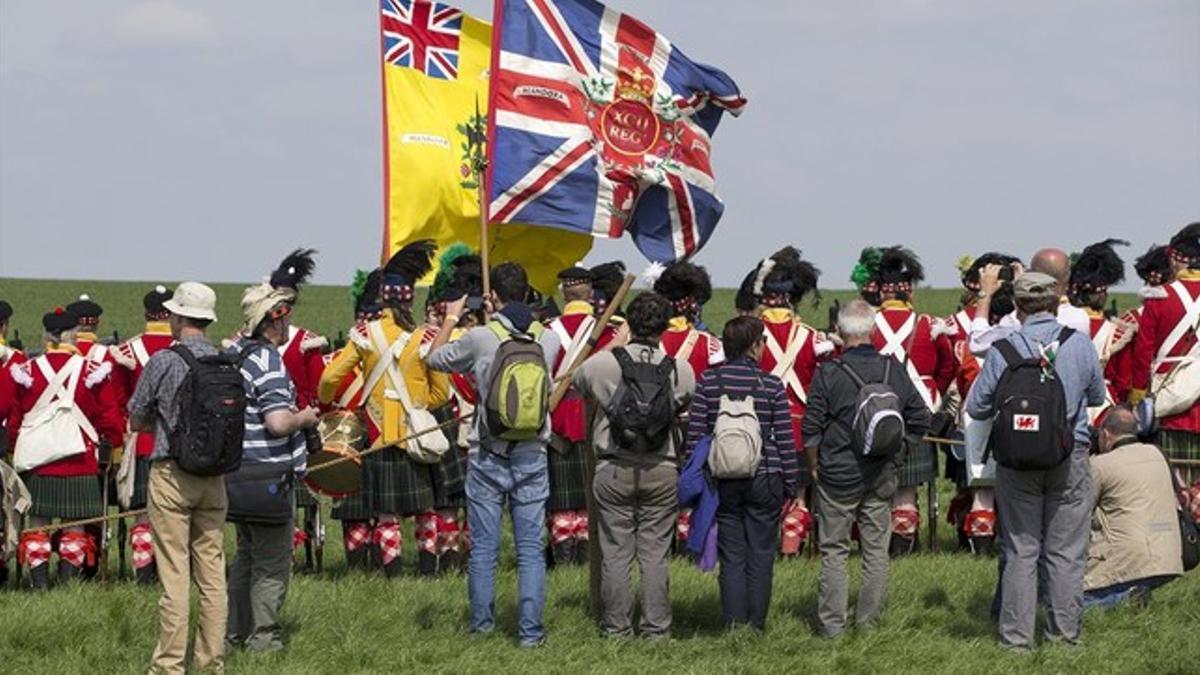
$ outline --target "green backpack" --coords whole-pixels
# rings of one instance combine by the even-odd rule
[[[534,439],[538,437],[546,421],[548,410],[550,380],[543,350],[538,340],[543,331],[542,324],[532,323],[528,333],[511,332],[499,321],[490,321],[488,326],[501,342],[491,366],[486,399],[484,405],[487,427],[491,437],[512,442]]]

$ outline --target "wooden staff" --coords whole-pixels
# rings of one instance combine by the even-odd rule
[[[571,377],[591,353],[607,326],[612,317],[636,279],[636,275],[626,274],[622,284],[616,292],[600,318],[595,324],[585,344],[564,376],[557,382],[549,401],[549,410],[554,411],[566,394],[571,384]]]
[[[411,434],[387,445],[367,449],[353,456],[342,456],[328,462],[308,467],[307,473],[315,473],[348,462],[354,461],[389,448],[400,446],[411,440],[421,437],[473,418],[476,413],[472,412],[446,421],[439,424]],[[450,451],[455,451],[452,447]]]
[[[389,448],[404,444],[408,441],[443,429],[451,425],[473,418],[474,413],[469,413],[404,437],[391,444],[366,450],[353,457],[340,457],[334,460],[308,468],[308,473],[314,473],[345,462],[349,462]],[[68,528],[106,522],[111,520],[142,516],[147,513],[147,509],[138,509],[110,515],[105,515],[22,530],[22,534],[32,533],[51,532]]]
[[[21,534],[51,532],[64,529],[92,524],[105,522],[110,520],[131,517],[137,517],[147,513],[147,509],[139,509],[110,515],[100,516],[55,524],[49,525],[23,530]]]

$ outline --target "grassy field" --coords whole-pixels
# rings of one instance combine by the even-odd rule
[[[304,673],[428,672],[433,673],[645,673],[658,672],[729,673],[835,672],[840,673],[1195,673],[1200,653],[1194,634],[1200,619],[1200,576],[1192,574],[1157,591],[1149,608],[1088,613],[1081,647],[1045,645],[1032,655],[1014,655],[997,648],[987,612],[995,577],[995,561],[961,554],[923,555],[895,561],[885,619],[878,629],[827,642],[814,634],[818,561],[805,558],[781,563],[776,569],[773,601],[766,634],[721,632],[717,580],[680,561],[672,566],[673,640],[666,643],[605,640],[587,613],[587,572],[577,568],[550,571],[545,621],[550,642],[542,651],[526,652],[515,647],[515,574],[511,548],[506,548],[498,581],[498,631],[481,639],[466,633],[467,597],[464,579],[460,575],[430,582],[410,576],[390,581],[379,575],[346,574],[337,545],[328,548],[329,568],[324,577],[295,576],[283,615],[289,649],[276,655],[233,654],[228,665],[232,673]],[[124,582],[107,587],[72,585],[41,594],[0,590],[0,671],[8,673],[144,673],[156,636],[156,593]]]
[[[27,346],[32,346],[41,335],[41,315],[56,305],[65,305],[86,292],[105,309],[101,327],[102,336],[110,336],[114,330],[123,338],[141,332],[143,326],[141,298],[157,282],[91,282],[0,278],[0,297],[13,305],[15,312],[11,328],[17,330]],[[348,287],[342,286],[307,286],[302,292],[295,316],[296,323],[333,339],[350,326],[353,318]],[[240,326],[239,301],[245,286],[241,284],[213,284],[218,296],[218,322],[213,329],[218,336],[228,336]],[[916,295],[916,305],[920,311],[947,317],[959,307],[961,291],[955,289],[920,289]],[[734,314],[733,302],[734,290],[719,288],[705,308],[704,317],[710,327],[719,333],[721,325]],[[828,308],[833,302],[858,297],[852,290],[823,290],[820,305],[805,305],[803,316],[812,325],[823,328],[828,325]],[[1116,298],[1121,309],[1132,307],[1137,298],[1132,294],[1120,294]]]
[[[995,644],[988,609],[995,578],[995,561],[961,554],[917,555],[894,563],[887,613],[879,629],[830,642],[814,636],[817,560],[805,558],[781,563],[776,570],[774,598],[766,634],[724,633],[719,624],[719,598],[715,578],[678,561],[673,567],[674,641],[653,644],[602,639],[587,612],[587,574],[579,568],[551,571],[545,621],[549,635],[548,647],[532,653],[515,648],[515,573],[511,548],[506,548],[498,581],[498,631],[494,636],[473,639],[465,631],[467,608],[465,581],[460,575],[430,582],[411,576],[389,582],[380,576],[346,572],[340,550],[340,530],[331,523],[325,577],[296,576],[283,614],[290,648],[275,656],[233,655],[229,663],[232,672],[293,673],[427,672],[616,673],[685,672],[728,673],[836,672],[1005,673],[1195,673],[1200,662],[1195,626],[1200,625],[1200,576],[1194,573],[1156,592],[1150,607],[1088,614],[1082,647],[1048,645],[1026,657],[1002,652]],[[39,595],[5,589],[0,595],[0,673],[144,673],[156,636],[156,592],[116,581],[108,586],[70,585]],[[15,325],[29,345],[44,309],[86,292],[106,307],[104,331],[128,336],[141,329],[140,298],[150,284],[62,282],[0,279],[0,295],[18,310]],[[309,287],[303,294],[296,321],[332,337],[351,322],[348,294],[342,287]],[[241,285],[218,285],[219,336],[236,329]],[[957,290],[922,290],[917,297],[920,309],[945,316],[957,307]],[[732,292],[721,290],[705,312],[710,325],[719,326],[732,312]],[[810,323],[825,326],[825,308],[808,310]],[[942,550],[953,550],[953,534],[941,526]],[[944,510],[952,487],[943,481],[941,501]],[[827,303],[850,292],[826,292]],[[409,545],[406,555],[409,570],[415,556]]]

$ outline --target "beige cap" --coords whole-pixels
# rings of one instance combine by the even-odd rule
[[[244,291],[241,302],[243,321],[242,332],[250,336],[271,310],[283,303],[294,302],[297,293],[292,289],[284,288],[276,288],[265,282],[254,286],[249,287]]]
[[[1058,299],[1059,295],[1057,280],[1045,273],[1031,271],[1022,274],[1014,280],[1014,293],[1017,299],[1032,300],[1050,298]]]
[[[163,303],[163,307],[175,315],[200,320],[217,321],[217,315],[215,314],[216,294],[209,286],[196,282],[183,282],[177,286],[171,298]]]

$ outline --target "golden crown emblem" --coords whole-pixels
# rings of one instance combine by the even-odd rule
[[[641,68],[635,66],[633,70],[622,68],[618,71],[619,76],[615,94],[620,98],[645,102],[651,100],[655,89],[654,77]]]

